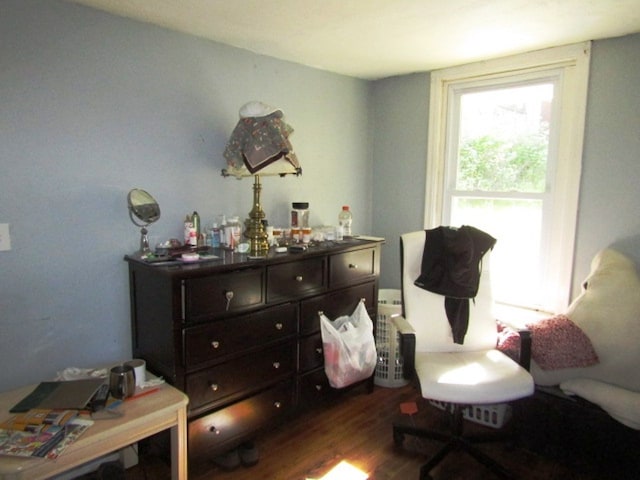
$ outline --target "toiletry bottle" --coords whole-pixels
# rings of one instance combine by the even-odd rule
[[[187,214],[185,218],[184,225],[184,245],[189,245],[190,239],[190,232],[193,227],[192,217],[188,214]]]
[[[213,248],[219,248],[221,244],[221,233],[217,223],[215,222],[214,222],[210,232],[210,246]]]
[[[196,232],[196,236],[199,238],[202,232],[201,229],[200,217],[196,210],[194,211],[192,215],[192,219],[193,227],[194,228]]]

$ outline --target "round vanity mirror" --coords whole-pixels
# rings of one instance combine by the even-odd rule
[[[148,236],[147,226],[156,221],[160,218],[160,207],[154,198],[147,192],[141,189],[132,189],[129,193],[127,199],[130,218],[135,225],[141,227],[140,250],[140,254],[145,254],[150,252]]]

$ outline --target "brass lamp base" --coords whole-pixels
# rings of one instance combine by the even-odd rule
[[[245,220],[246,229],[244,235],[249,241],[250,246],[249,255],[259,257],[266,256],[269,250],[269,245],[267,241],[267,235],[264,226],[263,221],[266,215],[261,206],[260,199],[261,185],[259,175],[254,175],[254,184],[253,188],[254,194],[254,201],[252,210],[249,213],[249,218]]]

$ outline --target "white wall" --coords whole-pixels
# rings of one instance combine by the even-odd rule
[[[132,187],[144,188],[157,198],[163,214],[150,229],[152,241],[181,236],[184,216],[196,209],[208,224],[216,213],[247,215],[252,206],[252,182],[221,178],[224,145],[237,120],[239,106],[253,99],[279,106],[296,132],[290,138],[304,169],[302,178],[264,178],[262,202],[271,224],[286,223],[291,201],[310,201],[312,224],[335,224],[341,205],[350,204],[354,213],[356,231],[371,231],[371,179],[368,113],[369,86],[367,82],[303,67],[56,0],[2,0],[0,6],[0,223],[10,223],[12,250],[0,255],[0,390],[45,379],[67,366],[90,367],[131,357],[128,276],[123,256],[138,249],[139,229],[129,221],[125,196]]]

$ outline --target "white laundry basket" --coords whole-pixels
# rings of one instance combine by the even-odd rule
[[[397,330],[391,321],[391,316],[402,314],[402,308],[401,291],[393,289],[379,289],[375,338],[378,360],[375,372],[374,383],[379,386],[395,388],[406,385],[409,381],[403,378],[403,365],[402,358],[400,354],[399,341]]]
[[[471,405],[465,406],[463,410],[463,416],[466,420],[494,428],[499,429],[511,418],[512,412],[511,406],[505,403],[499,404]],[[441,410],[452,412],[453,408],[451,403],[434,400],[428,400],[431,405]]]

